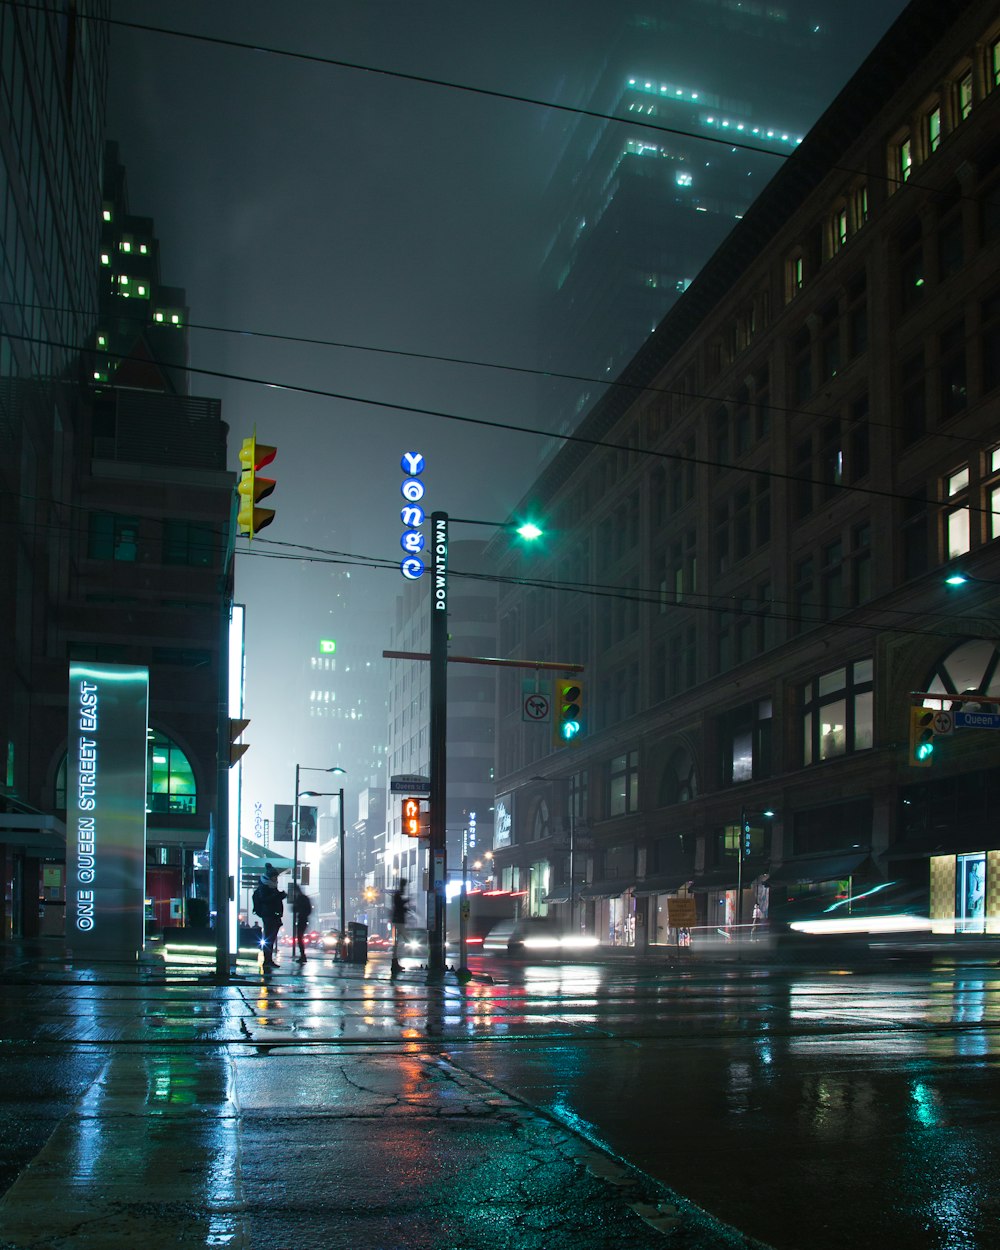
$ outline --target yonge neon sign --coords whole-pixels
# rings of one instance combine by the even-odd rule
[[[418,452],[404,452],[400,463],[405,476],[401,489],[401,494],[406,502],[401,511],[401,521],[405,528],[400,540],[401,546],[405,554],[400,564],[402,575],[409,580],[417,580],[425,571],[425,563],[421,555],[425,546],[425,536],[419,532],[426,519],[426,513],[422,503],[425,493],[424,482],[419,478],[426,466],[424,455]]]

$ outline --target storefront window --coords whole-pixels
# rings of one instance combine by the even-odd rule
[[[956,932],[985,932],[985,902],[986,860],[985,853],[979,853],[957,856],[956,888]]]

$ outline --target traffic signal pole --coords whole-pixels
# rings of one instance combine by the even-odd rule
[[[430,787],[430,816],[428,901],[434,916],[429,918],[428,975],[434,978],[443,977],[445,971],[446,901],[446,810],[447,793],[446,770],[447,725],[448,555],[448,513],[435,511],[431,518],[432,569],[430,638],[430,723],[429,727]]]

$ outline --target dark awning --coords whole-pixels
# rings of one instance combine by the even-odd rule
[[[569,902],[569,896],[568,892],[558,892],[554,894],[549,894],[544,897],[542,901],[547,905],[554,904],[561,904]]]
[[[64,858],[66,851],[66,833],[64,823],[56,817],[42,813],[0,813],[0,844],[11,845],[26,855],[44,858]]]
[[[581,899],[590,899],[618,897],[627,890],[633,887],[635,883],[629,879],[625,881],[612,881],[594,882],[579,891]]]
[[[985,836],[978,836],[974,834],[949,840],[939,838],[935,841],[907,842],[896,844],[878,856],[879,861],[896,861],[908,859],[922,859],[940,855],[957,855],[976,852],[994,848],[997,840],[996,834]]]
[[[787,861],[771,871],[767,882],[768,886],[810,883],[846,879],[858,874],[861,867],[870,863],[870,851],[864,850],[846,854],[822,856]]]
[[[650,895],[675,893],[683,885],[693,879],[693,871],[686,871],[648,877],[636,883],[634,891],[637,897]]]
[[[731,868],[705,873],[694,878],[691,888],[694,892],[725,891],[738,888],[738,870],[735,864]],[[756,874],[745,875],[743,884],[748,887]]]

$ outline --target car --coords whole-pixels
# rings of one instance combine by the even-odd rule
[[[338,930],[334,929],[329,929],[322,932],[319,939],[319,944],[325,952],[334,953],[339,949],[340,934]]]
[[[487,954],[503,954],[515,958],[533,958],[562,957],[571,952],[594,948],[599,945],[597,938],[581,934],[577,935],[567,934],[557,923],[544,917],[524,917],[519,919],[500,922],[483,938],[482,951]]]

